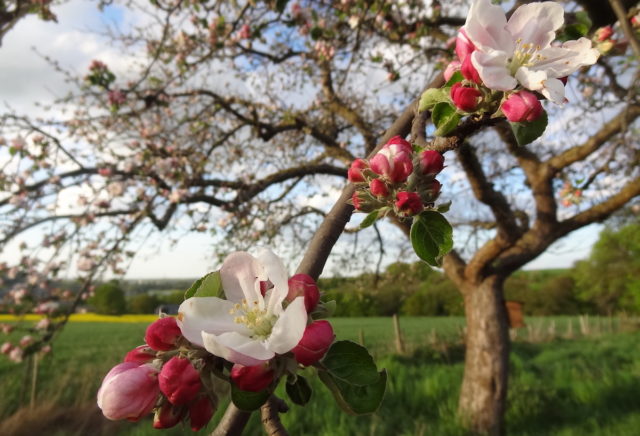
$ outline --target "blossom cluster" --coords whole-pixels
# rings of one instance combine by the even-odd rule
[[[313,365],[321,359],[334,341],[333,329],[328,321],[313,319],[323,307],[316,282],[309,275],[297,274],[289,278],[281,260],[271,250],[263,249],[255,257],[245,252],[232,253],[225,259],[219,272],[213,273],[225,298],[209,295],[217,292],[216,285],[207,288],[207,276],[203,277],[207,296],[191,296],[182,303],[177,317],[163,317],[149,326],[145,336],[145,344],[130,351],[106,376],[98,393],[98,404],[107,418],[137,420],[155,410],[154,428],[169,428],[188,418],[194,431],[207,424],[214,412],[214,406],[217,402],[211,380],[215,378],[230,382],[240,391],[259,392],[274,389],[280,377],[287,374],[294,375],[298,367]]]
[[[501,6],[494,5],[488,0],[475,0],[471,7],[466,22],[457,35],[455,46],[457,59],[451,62],[445,71],[445,78],[448,82],[458,71],[463,78],[450,86],[449,99],[462,114],[477,113],[488,113],[498,116],[504,115],[510,122],[531,122],[537,120],[544,112],[539,99],[547,99],[555,103],[564,103],[566,77],[581,68],[595,63],[599,55],[598,49],[592,47],[592,41],[583,37],[561,43],[555,43],[556,33],[564,24],[564,11],[561,5],[550,1],[526,4],[517,8],[508,21]],[[603,34],[597,38],[609,38]]]
[[[421,213],[426,206],[433,205],[441,192],[441,183],[434,177],[444,169],[444,157],[439,152],[431,150],[425,150],[415,153],[411,144],[398,135],[388,141],[377,154],[368,160],[362,159],[356,159],[351,165],[348,171],[348,179],[358,187],[352,197],[352,202],[357,211],[365,212],[382,211],[378,216],[388,213],[392,213],[399,217],[409,217]]]

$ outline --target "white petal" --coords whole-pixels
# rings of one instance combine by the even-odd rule
[[[497,51],[491,50],[488,52],[474,51],[471,55],[471,60],[484,84],[491,89],[505,91],[513,89],[517,84],[516,80],[511,76],[507,67],[508,54],[502,51]]]
[[[576,41],[568,41],[564,43],[562,47],[551,47],[539,52],[540,58],[535,64],[533,68],[546,70],[549,77],[560,78],[571,74],[582,67],[594,64],[597,60],[599,56],[598,50],[591,47],[591,41],[585,38],[581,38]]]
[[[544,81],[548,79],[547,72],[540,70],[532,70],[528,68],[524,67],[520,67],[517,71],[515,76],[520,84],[527,89],[534,91],[541,91],[544,87]]]
[[[234,252],[226,257],[221,268],[220,273],[222,284],[226,298],[231,301],[236,302],[240,302],[245,298],[250,305],[255,301],[259,302],[260,308],[264,308],[264,302],[260,290],[259,281],[266,280],[264,269],[257,259],[246,252]]]
[[[201,332],[204,331],[215,334],[218,334],[229,331],[238,331],[243,332],[248,330],[245,326],[234,322],[234,316],[228,312],[235,306],[233,302],[215,297],[197,297],[185,300],[180,306],[178,312],[177,322],[184,337],[191,342],[198,345],[203,346]]]
[[[546,98],[555,103],[560,104],[564,103],[565,99],[564,84],[558,79],[550,78],[542,82],[544,87],[541,92]]]
[[[564,24],[564,10],[561,5],[555,2],[547,1],[548,2],[532,3],[521,6],[516,10],[509,20],[506,27],[507,31],[512,35],[514,40],[520,40],[521,44],[531,44],[535,47],[546,48],[555,38],[555,32]]]
[[[205,349],[215,355],[223,358],[231,362],[241,364],[247,366],[252,366],[260,364],[274,357],[274,352],[266,349],[264,345],[259,341],[252,339],[248,336],[235,332],[230,332],[219,335],[211,334],[203,332],[202,337]]]
[[[270,291],[267,300],[267,307],[268,313],[279,315],[282,311],[282,303],[288,293],[288,273],[281,259],[268,248],[262,248],[257,252],[257,257],[259,261],[263,266],[268,276],[269,280],[275,287]]]
[[[514,49],[514,40],[506,29],[507,22],[505,14],[500,6],[492,5],[489,0],[476,0],[471,7],[464,28],[468,38],[479,49],[483,51],[494,50],[504,51],[511,55]]]
[[[286,353],[295,347],[301,339],[305,330],[307,321],[307,314],[304,302],[304,297],[297,297],[291,302],[278,319],[273,327],[272,332],[266,343],[266,347],[273,352],[280,354]]]

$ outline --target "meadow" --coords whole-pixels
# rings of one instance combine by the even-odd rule
[[[529,328],[518,331],[511,355],[511,377],[507,423],[509,435],[603,435],[632,436],[640,427],[640,365],[639,332],[625,330],[624,323],[617,319],[587,319],[588,335],[581,334],[585,321],[574,317],[528,318]],[[390,375],[387,394],[380,410],[372,416],[352,417],[340,411],[325,388],[314,379],[314,392],[310,405],[306,409],[290,404],[290,411],[281,417],[292,435],[459,435],[463,433],[456,420],[457,399],[463,368],[463,350],[460,341],[463,325],[463,318],[406,318],[400,319],[406,351],[400,355],[395,350],[393,322],[390,318],[340,318],[332,320],[339,339],[362,340],[360,330],[364,331],[364,341],[376,356],[379,367],[386,367]],[[0,358],[0,435],[40,434],[143,435],[159,434],[148,421],[112,423],[103,419],[95,405],[95,394],[104,375],[128,350],[141,343],[147,322],[82,322],[78,319],[69,324],[55,343],[53,353],[43,359],[38,368],[37,398],[34,409],[29,409],[29,392],[23,389],[24,381],[32,375],[25,372],[25,367]],[[258,415],[254,415],[245,434],[260,435]],[[163,432],[168,435],[195,434],[185,426]]]

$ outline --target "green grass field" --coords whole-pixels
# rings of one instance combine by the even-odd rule
[[[543,343],[515,342],[511,358],[512,376],[510,385],[507,424],[510,435],[609,435],[632,436],[640,433],[640,333],[629,332],[569,340],[560,339]],[[352,417],[340,411],[325,388],[315,380],[312,401],[306,409],[291,404],[291,410],[281,418],[292,435],[461,435],[462,431],[456,422],[455,413],[463,365],[463,350],[459,343],[462,318],[401,318],[401,324],[409,354],[394,357],[392,320],[385,318],[333,319],[338,338],[358,340],[360,328],[364,331],[366,343],[378,357],[378,364],[389,371],[388,390],[381,409],[374,416]],[[84,413],[95,409],[95,394],[103,376],[131,348],[141,343],[146,324],[106,323],[71,323],[54,344],[54,352],[41,362],[38,377],[38,403]],[[19,409],[25,367],[0,359],[0,419],[5,420]],[[123,423],[102,429],[102,434],[141,435],[159,434],[147,420],[139,423]],[[527,320],[533,329],[545,331],[552,325],[562,334],[566,331],[570,318]],[[74,435],[62,418],[50,424],[47,434]],[[246,435],[260,434],[258,415],[254,414]],[[179,427],[163,433],[172,435],[193,434],[188,428]],[[445,347],[433,347],[435,330],[436,340]],[[24,392],[22,401],[28,403],[29,394]],[[41,413],[37,419],[45,422],[47,418]],[[74,434],[88,434],[86,428]]]

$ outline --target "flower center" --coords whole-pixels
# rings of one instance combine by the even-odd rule
[[[252,338],[257,339],[264,339],[268,338],[277,319],[275,315],[268,313],[267,309],[260,309],[257,301],[253,301],[251,305],[245,299],[230,309],[229,313],[235,315],[234,322],[239,324],[243,324],[253,332]]]
[[[535,46],[530,43],[523,44],[521,38],[516,39],[516,48],[513,57],[510,61],[509,67],[511,75],[514,75],[521,66],[529,67],[537,63],[546,59],[546,58],[538,53],[541,49],[540,45]]]

